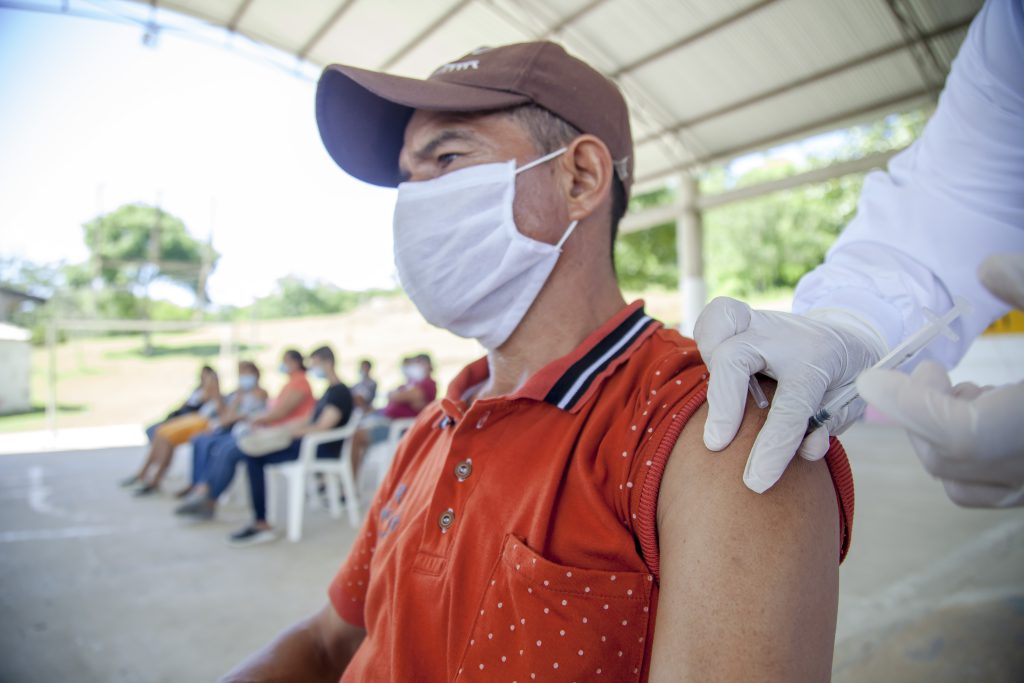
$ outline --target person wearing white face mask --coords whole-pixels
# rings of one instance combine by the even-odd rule
[[[401,370],[406,382],[401,386],[389,392],[387,396],[388,402],[384,408],[365,416],[360,424],[360,428],[354,436],[351,459],[354,473],[358,473],[363,457],[369,448],[386,440],[389,434],[391,420],[414,418],[436,397],[437,387],[431,373],[433,368],[430,356],[426,353],[403,359]]]
[[[626,100],[610,80],[554,43],[536,42],[473,51],[418,81],[336,64],[324,72],[317,89],[317,120],[327,151],[344,170],[365,182],[399,188],[394,220],[395,260],[403,287],[428,322],[479,341],[487,354],[461,371],[440,400],[426,407],[404,437],[346,561],[329,588],[329,604],[223,677],[222,681],[339,681],[530,680],[545,671],[561,680],[670,681],[685,673],[692,680],[819,681],[829,677],[836,619],[838,565],[848,546],[853,494],[846,457],[837,443],[824,461],[798,463],[769,496],[757,496],[743,486],[739,475],[764,411],[749,410],[735,444],[713,455],[702,444],[707,373],[694,343],[647,316],[640,301],[627,305],[616,282],[612,253],[617,225],[626,208],[633,175],[633,148]]]
[[[367,359],[363,359],[359,365],[359,380],[351,388],[356,407],[365,414],[372,410],[377,391],[377,383],[371,375],[372,367],[371,361]]]
[[[192,477],[189,485],[175,494],[176,498],[185,498],[205,479],[207,465],[212,451],[230,442],[232,438],[232,428],[237,424],[260,413],[265,409],[268,399],[268,393],[259,385],[260,371],[253,361],[239,361],[238,366],[238,389],[225,397],[225,411],[220,415],[216,425],[209,432],[193,437],[190,441],[192,448]]]

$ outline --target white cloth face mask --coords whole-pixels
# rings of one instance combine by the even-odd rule
[[[497,348],[510,337],[537,296],[555,266],[563,245],[579,222],[572,221],[557,244],[549,244],[524,236],[516,227],[513,215],[516,175],[565,153],[565,147],[517,168],[514,161],[471,166],[427,181],[400,183],[393,222],[395,262],[403,288],[428,322],[465,338],[475,338],[488,350]]]

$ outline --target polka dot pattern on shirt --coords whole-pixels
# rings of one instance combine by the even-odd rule
[[[456,681],[524,681],[537,680],[557,682],[604,680],[622,683],[639,680],[648,625],[652,583],[646,573],[567,568],[544,558],[510,534],[506,539],[491,582],[482,599],[484,605],[503,605],[501,610],[486,608],[475,624]]]

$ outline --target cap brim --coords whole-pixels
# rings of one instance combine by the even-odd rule
[[[524,95],[498,90],[479,88],[434,80],[420,80],[379,73],[342,65],[333,65],[325,69],[318,83],[316,95],[316,118],[322,141],[333,160],[349,174],[365,182],[379,186],[396,187],[402,180],[398,162],[407,123],[416,109],[443,111],[470,112],[495,110],[526,103],[530,99]]]

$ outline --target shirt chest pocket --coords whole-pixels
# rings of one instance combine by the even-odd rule
[[[482,599],[455,680],[460,682],[505,680],[526,683],[533,681],[579,681],[606,680],[621,683],[640,680],[648,627],[653,577],[645,573],[600,571],[567,567],[545,559],[512,534],[507,535]]]

